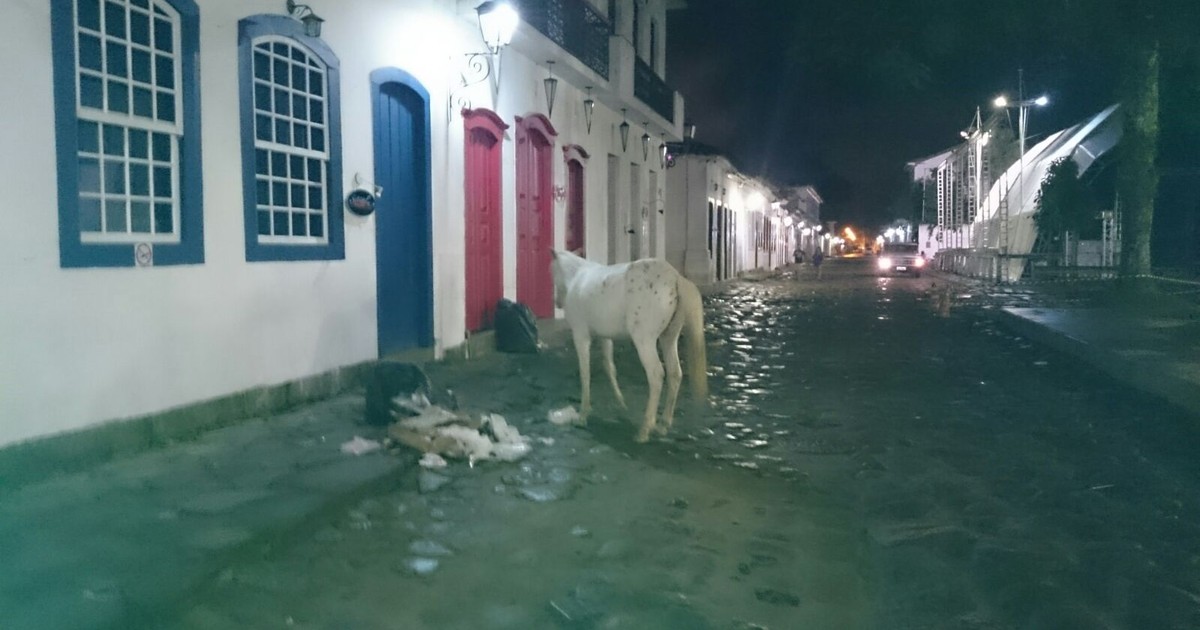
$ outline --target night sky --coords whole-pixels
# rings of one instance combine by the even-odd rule
[[[992,0],[986,3],[957,0],[687,0],[688,9],[669,12],[667,81],[685,97],[687,117],[697,125],[697,140],[721,148],[740,170],[783,184],[814,184],[825,200],[824,218],[873,228],[891,220],[887,209],[906,191],[904,163],[952,147],[972,120],[977,105],[987,111],[996,94],[1016,95],[1018,68],[1023,68],[1026,95],[1048,94],[1052,105],[1031,113],[1027,132],[1031,140],[1069,125],[1107,106],[1113,99],[1112,53],[1082,44],[1095,26],[1083,21],[1065,29],[1043,10],[1048,0]]]

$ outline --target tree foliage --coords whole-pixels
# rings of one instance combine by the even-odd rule
[[[1094,198],[1079,177],[1079,168],[1077,163],[1068,156],[1054,162],[1047,171],[1036,199],[1037,209],[1034,217],[1040,233],[1051,238],[1056,237],[1068,231],[1080,236],[1091,236],[1096,230],[1097,223],[1096,219],[1097,205]]]

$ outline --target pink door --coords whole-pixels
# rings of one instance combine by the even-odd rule
[[[503,295],[501,164],[501,140],[507,125],[491,110],[478,109],[463,111],[465,130],[465,254],[466,326],[468,331],[477,331],[492,326],[495,307]]]
[[[538,113],[524,118],[517,118],[517,296],[517,301],[526,304],[538,318],[553,317],[553,282],[550,268],[551,260],[551,249],[554,245],[553,214],[553,169],[552,156],[553,142],[556,134],[549,120]]]

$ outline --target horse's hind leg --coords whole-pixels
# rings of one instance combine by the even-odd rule
[[[650,431],[654,428],[657,409],[662,389],[663,371],[663,366],[659,358],[654,337],[640,337],[633,340],[645,370],[648,382],[649,393],[643,423],[634,440],[641,443],[648,441]]]
[[[662,353],[666,371],[667,389],[662,422],[656,428],[660,434],[666,434],[673,424],[673,419],[682,377],[682,371],[679,358],[678,346],[679,328],[672,325],[659,340],[659,346]]]
[[[590,355],[591,337],[586,331],[581,333],[574,333],[574,343],[579,363],[579,370],[581,385],[581,401],[579,417],[579,425],[585,425],[591,408],[590,397]]]
[[[623,410],[627,407],[618,383],[613,360],[613,343],[611,339],[606,338],[601,340],[601,346],[604,366],[617,401]]]

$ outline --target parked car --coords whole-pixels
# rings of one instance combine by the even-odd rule
[[[927,262],[918,249],[918,243],[886,243],[876,261],[878,271],[882,273],[907,273],[919,278]]]

